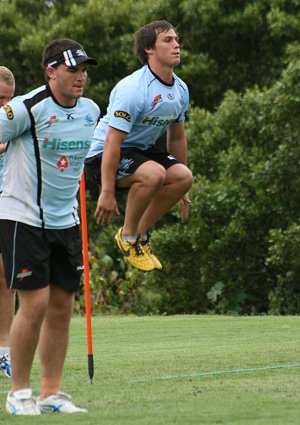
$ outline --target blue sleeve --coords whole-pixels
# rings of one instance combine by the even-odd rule
[[[16,97],[11,101],[0,109],[0,143],[5,143],[16,138],[30,128],[30,119],[26,108],[23,102],[21,97]]]
[[[139,114],[143,107],[144,103],[144,96],[142,92],[135,87],[129,86],[123,86],[119,87],[117,86],[114,90],[111,97],[109,108],[109,113],[110,117],[108,125],[124,132],[129,133],[134,125]]]

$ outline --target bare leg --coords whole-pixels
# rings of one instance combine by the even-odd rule
[[[48,303],[49,287],[37,290],[28,290],[18,291],[18,295],[20,306],[11,326],[10,339],[11,358],[12,368],[12,391],[16,391],[22,389],[30,387],[30,374],[35,352],[39,338],[40,328],[45,315]]]
[[[50,291],[50,297],[48,309],[41,330],[39,345],[39,349],[42,368],[42,378],[40,394],[40,398],[43,399],[47,397],[51,394],[57,393],[60,389],[61,385],[62,373],[69,340],[69,328],[73,307],[74,295],[52,284]]]
[[[164,183],[166,174],[165,169],[159,164],[152,161],[148,161],[143,164],[130,176],[123,179],[118,183],[120,187],[130,187],[128,194],[123,231],[123,235],[134,235],[138,233],[138,225],[141,218],[147,209],[153,198],[156,192],[160,190]]]
[[[14,309],[15,305],[14,301],[15,299],[15,290],[7,289],[6,284],[2,256],[0,253],[0,347],[9,347],[9,334],[14,314]]]
[[[146,233],[151,226],[152,226],[177,203],[190,188],[192,183],[192,174],[189,169],[182,164],[175,164],[167,170],[166,178],[163,186],[158,190],[139,222],[138,233]]]

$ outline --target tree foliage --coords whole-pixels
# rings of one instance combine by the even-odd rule
[[[300,150],[299,146],[300,64],[300,0],[156,0],[113,0],[109,2],[102,0],[14,0],[8,1],[0,0],[0,63],[10,68],[16,77],[18,95],[44,82],[41,56],[44,45],[54,38],[69,37],[81,42],[89,54],[99,59],[99,66],[89,70],[87,92],[105,112],[110,91],[117,81],[140,66],[132,51],[134,31],[151,20],[166,19],[178,27],[181,42],[182,62],[175,72],[188,83],[191,97],[191,108],[187,123],[187,131],[190,148],[189,162],[195,177],[191,192],[192,202],[191,220],[181,224],[177,208],[173,209],[157,226],[153,233],[153,246],[164,266],[163,270],[146,275],[129,268],[115,252],[112,243],[113,236],[122,219],[118,218],[112,227],[102,229],[89,219],[92,298],[94,310],[145,313],[165,312],[169,314],[195,312],[274,313],[297,314],[300,307],[300,262],[298,254],[300,241],[299,206],[299,178]],[[98,189],[88,185],[88,214],[92,218]],[[78,309],[83,305],[79,299]]]
[[[260,87],[269,86],[280,75],[286,63],[286,52],[288,44],[299,40],[300,30],[298,25],[300,12],[299,0],[217,0],[183,0],[179,2],[172,0],[113,0],[109,2],[102,0],[82,0],[74,2],[69,0],[0,0],[0,62],[13,69],[17,80],[17,93],[21,93],[45,81],[41,65],[41,53],[44,45],[55,37],[70,37],[82,42],[88,52],[99,59],[99,68],[90,70],[89,93],[105,111],[110,90],[117,81],[139,66],[132,53],[133,32],[140,26],[155,19],[167,19],[179,28],[182,46],[182,64],[178,69],[178,74],[189,83],[191,98],[197,106],[212,110],[219,105],[225,92],[230,89],[239,92],[256,85]]]
[[[248,90],[243,95],[229,91],[215,114],[210,114],[196,107],[191,114],[189,124],[189,139],[197,142],[191,146],[190,156],[193,169],[196,176],[192,191],[192,215],[188,226],[184,223],[166,228],[155,237],[158,250],[165,263],[164,271],[154,278],[149,277],[149,284],[168,289],[160,307],[171,313],[175,306],[178,311],[203,311],[247,313],[299,313],[300,302],[299,217],[300,200],[299,173],[300,156],[299,139],[300,130],[298,114],[300,102],[300,59],[295,57],[272,88],[261,90]],[[192,287],[191,299],[186,302],[182,289],[177,287],[177,275],[182,276],[184,288]],[[176,241],[171,258],[167,253],[172,241]],[[169,272],[176,263],[176,272]]]

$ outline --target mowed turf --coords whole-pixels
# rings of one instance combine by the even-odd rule
[[[92,385],[88,375],[85,324],[85,318],[74,317],[72,321],[70,343],[65,368],[62,390],[71,394],[77,403],[88,408],[89,413],[68,415],[56,414],[44,414],[38,417],[10,417],[5,412],[5,393],[9,388],[9,381],[4,376],[0,376],[1,391],[0,398],[0,424],[40,424],[129,425],[193,425],[208,424],[245,425],[300,425],[300,317],[275,317],[261,316],[249,317],[209,316],[162,316],[146,317],[124,316],[97,316],[92,319],[94,364],[94,377]],[[39,364],[35,358],[32,383],[35,396],[39,385]]]

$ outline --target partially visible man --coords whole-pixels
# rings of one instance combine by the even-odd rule
[[[14,314],[15,300],[15,290],[8,290],[6,286],[5,278],[2,255],[0,245],[0,369],[9,379],[11,376],[11,366],[9,346],[9,333]],[[13,73],[5,66],[0,66],[0,108],[10,101],[14,94],[15,90],[15,81]],[[2,176],[4,164],[4,155],[6,148],[6,144],[0,144],[0,191],[2,184]]]
[[[151,227],[179,201],[181,205],[181,216],[185,221],[188,217],[189,198],[187,193],[192,183],[192,174],[187,165],[187,143],[184,126],[186,112],[188,108],[189,96],[187,85],[172,71],[180,62],[180,46],[177,30],[168,21],[154,21],[142,27],[135,33],[135,54],[144,66],[118,83],[112,90],[107,114],[100,121],[95,131],[92,147],[85,162],[85,169],[92,182],[102,186],[95,213],[97,224],[110,224],[114,215],[119,213],[115,192],[115,188],[128,189],[128,193],[124,223],[115,236],[115,242],[127,262],[144,272],[163,268],[160,262],[154,254],[149,243]],[[156,148],[156,142],[166,131],[167,137],[167,151]]]
[[[87,412],[87,410],[75,405],[70,396],[61,392],[62,374],[68,345],[69,329],[75,294],[79,288],[83,267],[81,234],[79,224],[77,195],[85,157],[90,147],[92,136],[100,114],[99,107],[90,99],[83,96],[87,77],[87,64],[96,65],[97,61],[86,54],[82,45],[72,39],[59,39],[51,41],[43,50],[43,65],[48,82],[25,95],[16,97],[0,110],[0,143],[9,142],[6,153],[2,192],[0,198],[0,239],[7,283],[8,287],[17,290],[19,306],[11,327],[10,342],[12,373],[12,386],[6,400],[6,412],[15,415],[37,415],[45,411],[66,413]],[[31,396],[30,379],[33,360],[38,345],[41,365],[41,378],[40,393],[37,401]]]

